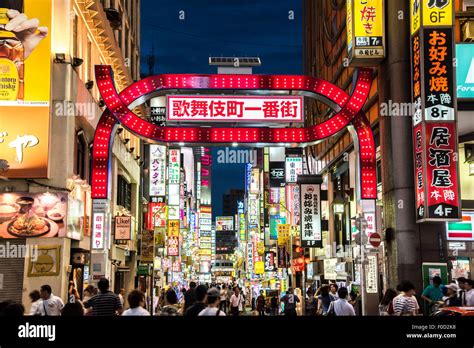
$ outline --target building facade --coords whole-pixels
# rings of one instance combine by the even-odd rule
[[[99,275],[109,278],[113,287],[134,288],[134,278],[137,238],[140,223],[140,172],[141,144],[140,139],[120,127],[113,148],[112,171],[112,200],[107,203],[107,212],[104,217],[105,248],[96,255],[92,242],[92,203],[90,190],[92,150],[95,129],[104,107],[95,83],[94,67],[97,63],[113,65],[118,91],[139,79],[140,63],[140,1],[26,1],[22,3],[24,12],[30,18],[38,18],[41,26],[48,27],[39,32],[45,37],[25,60],[25,94],[22,104],[0,104],[2,123],[13,119],[18,112],[12,108],[44,108],[44,119],[33,122],[17,119],[18,133],[34,135],[35,129],[46,128],[46,135],[38,131],[38,145],[33,141],[23,146],[23,158],[16,158],[2,148],[1,152],[9,166],[2,174],[6,179],[0,182],[0,202],[16,209],[22,200],[30,202],[29,206],[21,207],[12,221],[26,214],[41,226],[46,225],[40,238],[27,238],[21,232],[15,235],[16,239],[4,239],[2,243],[24,244],[29,252],[24,258],[13,258],[0,261],[6,284],[0,291],[0,298],[11,298],[29,304],[28,293],[44,284],[50,284],[54,293],[66,300],[69,281],[73,281],[80,294],[87,285],[96,283]],[[118,215],[131,216],[129,236],[119,242],[114,241],[114,220]],[[39,172],[31,169],[39,167],[34,161],[42,155],[46,158]],[[13,238],[12,231],[7,225],[4,238]],[[42,153],[28,152],[38,150],[39,145],[45,145]],[[100,272],[93,271],[98,265],[102,266]],[[43,96],[38,94],[38,90],[46,91]],[[27,86],[30,76],[33,81]],[[36,233],[29,231],[32,237]]]

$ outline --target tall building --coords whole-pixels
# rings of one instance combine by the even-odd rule
[[[416,218],[412,123],[412,114],[398,115],[386,110],[392,106],[411,105],[410,48],[410,17],[398,18],[394,13],[410,14],[410,1],[386,0],[385,9],[378,14],[391,14],[385,16],[385,43],[386,57],[378,64],[373,64],[375,75],[369,97],[363,110],[370,123],[374,135],[377,154],[377,202],[374,216],[376,224],[371,228],[382,236],[382,244],[379,249],[377,278],[382,280],[378,289],[394,287],[402,280],[411,280],[419,290],[425,285],[423,281],[423,265],[427,263],[441,263],[453,268],[446,238],[446,222],[417,223]],[[323,174],[324,181],[323,188],[328,190],[328,207],[322,210],[323,218],[329,221],[327,231],[322,232],[326,245],[336,245],[329,254],[314,252],[311,259],[322,267],[315,267],[315,279],[323,275],[323,261],[331,258],[348,273],[340,275],[342,280],[348,275],[357,282],[358,259],[351,240],[351,233],[359,229],[356,221],[358,210],[356,196],[361,183],[357,178],[357,148],[349,130],[345,130],[306,150],[311,174]],[[348,65],[347,12],[343,1],[339,7],[329,0],[317,1],[305,0],[303,4],[304,64],[305,74],[328,80],[341,88],[350,95],[354,88],[357,70]],[[472,123],[468,126],[466,122],[471,112],[471,106],[458,99],[459,153],[461,158],[467,157],[459,162],[461,190],[464,209],[472,209],[472,180],[469,176],[467,153],[464,149],[472,142]],[[334,111],[325,104],[309,99],[305,104],[307,125],[320,123],[334,115]],[[461,28],[457,18],[454,25],[458,41],[466,31],[467,21]],[[456,2],[456,11],[466,11],[467,1]],[[375,298],[366,311],[375,312]],[[466,251],[471,257],[470,266],[472,270],[472,252],[469,245]]]
[[[50,284],[54,294],[66,299],[69,280],[73,281],[80,294],[86,285],[96,283],[100,277],[110,278],[112,289],[120,287],[134,288],[134,281],[137,231],[140,225],[140,172],[141,140],[120,127],[113,146],[112,171],[112,200],[106,203],[106,210],[99,223],[105,237],[99,245],[91,245],[92,203],[90,191],[92,151],[94,132],[104,107],[95,83],[94,65],[107,64],[113,68],[119,91],[139,78],[140,34],[140,1],[77,1],[25,0],[17,2],[28,18],[38,18],[41,29],[35,33],[42,39],[36,47],[24,46],[24,92],[21,102],[0,100],[0,124],[7,127],[8,135],[0,144],[0,159],[9,165],[1,174],[8,179],[0,181],[0,204],[13,211],[10,216],[1,218],[3,243],[24,245],[29,253],[26,258],[0,260],[0,273],[4,275],[4,285],[0,290],[0,298],[9,298],[29,304],[28,293],[44,284]],[[130,235],[116,242],[114,238],[114,222],[117,215],[131,216]],[[27,228],[20,218],[27,216],[35,222],[36,229]],[[18,137],[17,152],[11,145]],[[15,222],[18,229],[8,228]],[[37,235],[42,238],[28,238]]]
[[[223,199],[222,203],[223,207],[223,215],[226,216],[235,216],[237,213],[237,202],[239,201],[243,201],[245,194],[244,190],[238,189],[230,189],[228,192],[223,195]]]

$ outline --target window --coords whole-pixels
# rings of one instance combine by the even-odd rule
[[[73,29],[72,46],[72,51],[73,57],[78,57],[78,20],[77,15],[74,11],[73,18]]]
[[[131,184],[121,175],[118,176],[117,185],[117,205],[123,206],[123,207],[129,211],[131,211]]]
[[[88,155],[88,146],[84,138],[83,131],[77,132],[76,139],[76,151],[75,168],[75,172],[83,179],[88,179],[87,172],[87,163],[89,162]]]

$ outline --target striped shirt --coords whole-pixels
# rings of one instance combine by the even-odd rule
[[[114,316],[116,313],[116,311],[122,309],[122,307],[120,299],[117,295],[110,291],[104,293],[100,293],[94,296],[84,303],[84,307],[88,308],[92,307],[92,316]]]
[[[393,301],[393,306],[394,314],[395,316],[410,315],[415,315],[417,310],[419,307],[416,298],[412,297],[408,297],[406,296],[402,293],[394,298]]]

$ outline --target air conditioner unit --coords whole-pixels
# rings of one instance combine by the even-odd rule
[[[472,21],[467,21],[463,26],[463,33],[462,38],[463,42],[474,42],[474,22]]]

